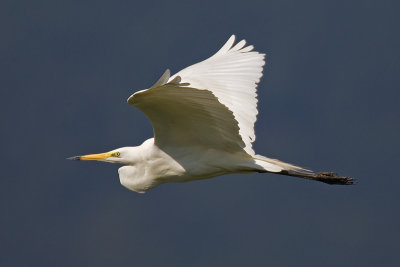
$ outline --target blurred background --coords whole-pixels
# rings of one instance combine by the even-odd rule
[[[400,74],[399,1],[372,0],[323,1],[319,0],[235,1],[45,1],[3,0],[0,5],[1,172],[0,187],[0,266],[394,266],[399,264],[400,214],[399,143],[400,125],[399,90]],[[138,145],[153,135],[150,123],[140,111],[126,104],[127,97],[134,92],[151,86],[168,67],[174,73],[215,53],[232,34],[254,45],[256,50],[267,54],[267,63],[259,89],[259,110],[254,147],[257,153],[320,171],[331,171],[358,178],[357,186],[331,186],[321,183],[271,174],[233,175],[189,183],[161,185],[143,195],[131,192],[120,185],[116,165],[96,162],[72,162],[64,159],[70,156],[108,151],[123,146]]]

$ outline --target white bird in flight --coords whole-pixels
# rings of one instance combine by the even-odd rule
[[[287,163],[256,154],[251,146],[255,139],[254,126],[257,114],[257,96],[256,89],[262,75],[265,54],[253,51],[253,45],[246,46],[245,39],[235,44],[235,37],[233,34],[222,48],[215,54],[206,60],[188,67],[171,76],[168,69],[150,89],[139,91],[130,96],[127,102],[141,110],[151,121],[155,135],[137,147],[123,147],[105,153],[71,157],[72,160],[95,160],[122,164],[118,171],[121,184],[132,191],[142,193],[161,184],[169,182],[184,182],[209,178],[230,173],[272,173],[298,177],[334,184],[354,184],[353,178],[338,176],[331,172],[315,173],[309,170]]]

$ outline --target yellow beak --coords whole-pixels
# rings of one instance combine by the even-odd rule
[[[86,155],[80,156],[76,156],[68,158],[68,159],[73,160],[94,160],[101,161],[106,159],[110,157],[112,153],[110,152],[105,152],[107,153],[93,154]]]

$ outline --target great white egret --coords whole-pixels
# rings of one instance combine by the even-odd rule
[[[304,178],[332,184],[353,184],[353,178],[338,176],[331,172],[315,173],[309,170],[287,163],[255,154],[252,145],[255,139],[254,127],[257,113],[257,96],[256,89],[262,75],[265,54],[253,51],[253,45],[246,46],[245,39],[235,44],[235,37],[233,34],[219,51],[208,59],[188,67],[171,76],[168,69],[150,89],[139,91],[130,96],[127,102],[141,110],[151,121],[155,136],[137,147],[123,147],[105,153],[71,157],[72,160],[93,160],[124,164],[118,171],[121,184],[132,191],[142,193],[163,183],[170,182],[183,182],[208,178],[231,173],[249,173],[254,172],[279,174]]]

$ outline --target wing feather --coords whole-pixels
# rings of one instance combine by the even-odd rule
[[[252,143],[255,139],[254,129],[257,113],[257,96],[256,89],[262,75],[265,55],[254,51],[252,46],[245,46],[247,41],[243,40],[235,44],[235,37],[233,34],[222,48],[210,58],[186,68],[169,78],[168,69],[154,86],[149,89],[140,91],[134,94],[127,101],[144,112],[151,121],[154,129],[156,143],[160,146],[187,146],[198,145],[226,150],[228,152],[245,152],[251,155],[255,154],[252,148]]]

